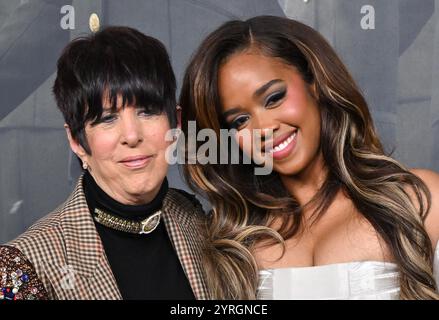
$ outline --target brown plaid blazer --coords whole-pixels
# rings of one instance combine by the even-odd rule
[[[43,284],[48,294],[48,299],[122,299],[120,293],[86,202],[81,177],[75,189],[65,203],[30,227],[26,232],[8,244],[20,251],[32,264],[39,279]],[[193,290],[196,299],[209,299],[201,262],[201,258],[204,241],[204,225],[205,221],[201,206],[196,205],[185,196],[174,189],[169,189],[163,203],[162,218],[185,273]]]

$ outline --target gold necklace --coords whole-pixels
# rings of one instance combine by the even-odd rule
[[[159,224],[161,215],[161,210],[159,210],[152,215],[142,221],[128,220],[117,217],[95,207],[94,211],[95,215],[93,216],[94,220],[103,225],[110,228],[120,231],[136,234],[148,234],[155,230]]]

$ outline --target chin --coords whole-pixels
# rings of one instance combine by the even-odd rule
[[[300,166],[300,164],[295,163],[290,160],[282,164],[274,164],[273,167],[273,171],[274,171],[280,175],[294,176],[295,175],[299,174],[301,171],[302,166]]]
[[[151,185],[151,182],[147,180],[142,180],[144,181],[137,181],[137,183],[134,183],[130,186],[132,186],[130,192],[134,194],[138,194],[141,195],[146,194],[150,192],[155,188],[153,187],[155,186]]]
[[[277,169],[275,168],[272,170],[282,176],[293,176],[297,174],[299,172],[296,170],[294,170],[282,168]]]
[[[127,191],[128,194],[132,197],[136,199],[137,199],[136,202],[143,203],[145,202],[145,198],[149,198],[150,193],[151,195],[152,190],[146,188],[140,189],[133,188],[133,189]]]

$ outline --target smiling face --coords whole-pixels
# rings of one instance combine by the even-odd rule
[[[273,137],[266,137],[267,146],[271,141],[274,148],[264,150],[264,142],[262,148],[264,152],[271,152],[273,157],[273,170],[282,175],[296,175],[301,173],[318,161],[320,152],[320,113],[316,102],[310,93],[311,87],[302,78],[296,68],[283,62],[279,59],[268,57],[258,53],[248,52],[242,52],[231,56],[219,69],[218,87],[223,115],[230,128],[238,129],[237,141],[243,151],[250,155],[255,142],[249,140],[248,135],[242,133],[246,130],[263,129],[273,129]]]
[[[98,185],[111,197],[124,204],[143,204],[151,201],[159,191],[161,184],[167,173],[168,165],[165,158],[165,152],[171,142],[165,141],[165,135],[170,126],[166,114],[154,115],[148,114],[142,109],[131,106],[121,107],[119,100],[117,112],[112,112],[109,108],[105,107],[101,118],[96,124],[88,122],[85,127],[85,133],[91,154],[87,154],[80,144],[73,140],[68,132],[69,139],[72,150],[80,157],[82,161],[88,164],[88,169]]]

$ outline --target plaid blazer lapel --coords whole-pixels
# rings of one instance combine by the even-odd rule
[[[52,299],[122,299],[100,238],[87,205],[81,178],[68,200],[51,214],[41,220],[28,230],[25,234],[9,243],[23,252],[35,265],[38,273],[49,291]],[[201,208],[197,208],[191,201],[177,191],[170,189],[165,197],[162,210],[162,217],[170,238],[194,293],[196,299],[209,299],[209,294],[206,286],[202,264],[202,255],[204,240],[205,219]]]
[[[61,224],[63,236],[65,240],[66,260],[67,265],[46,265],[47,270],[51,272],[50,278],[56,280],[52,284],[59,295],[68,299],[122,299],[108,261],[100,238],[96,229],[87,205],[82,183],[82,176],[71,196],[66,202],[61,212]]]
[[[162,217],[171,240],[197,300],[204,300],[210,298],[206,287],[202,263],[203,237],[202,238],[203,221],[200,216],[202,213],[196,211],[188,199],[173,189],[169,189],[168,193],[164,199],[162,211]]]

